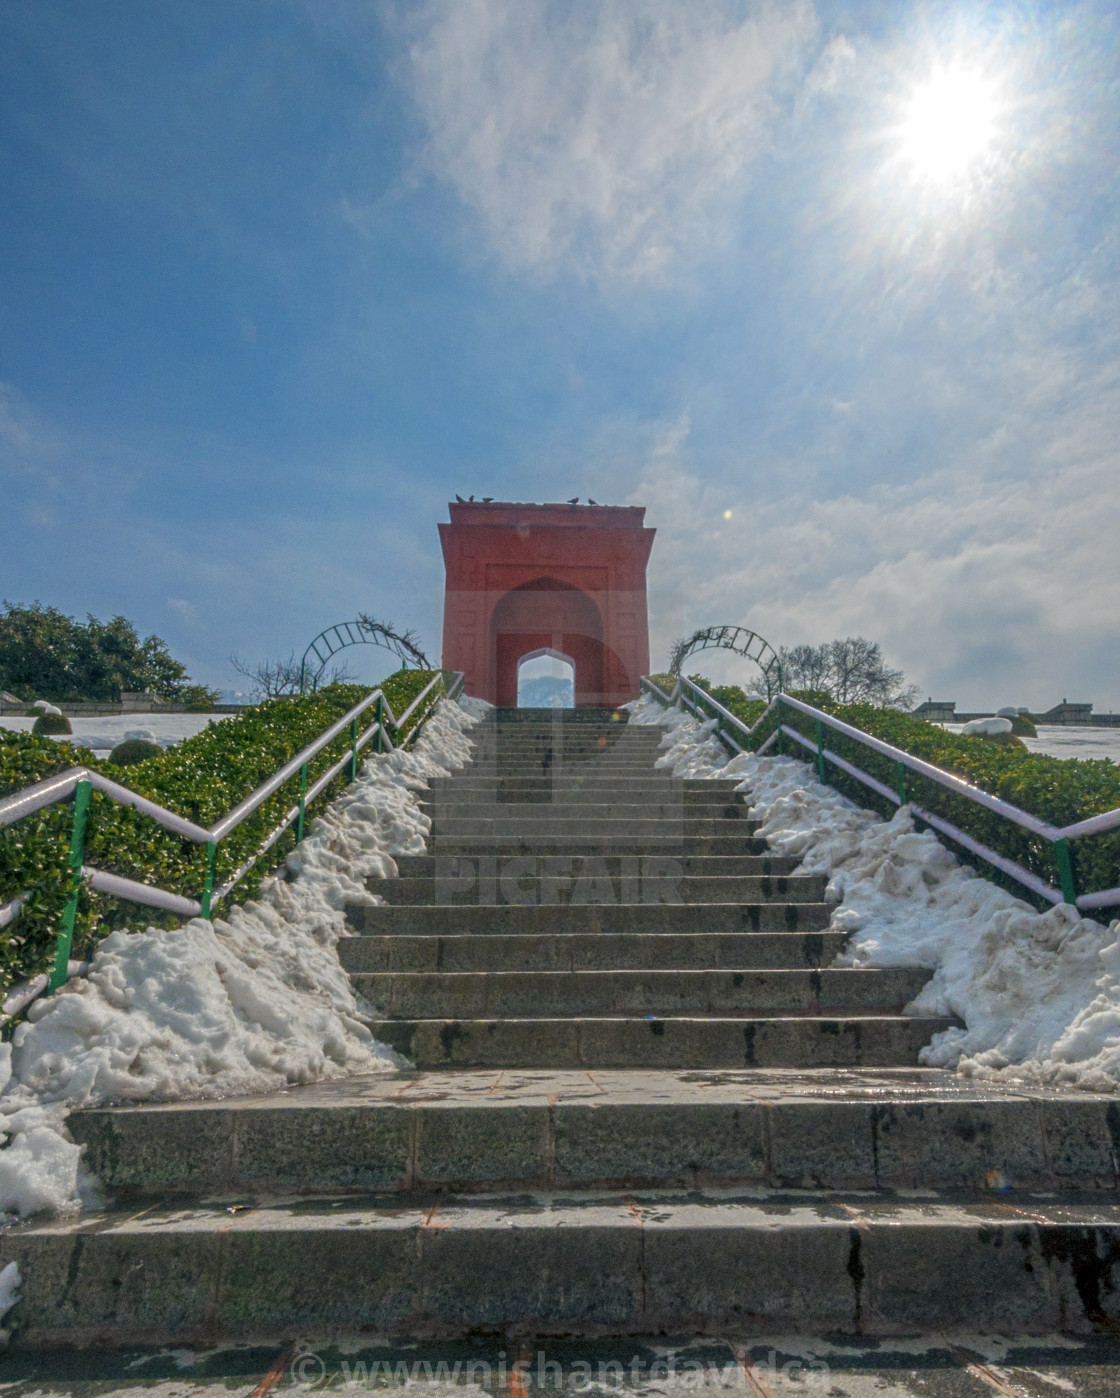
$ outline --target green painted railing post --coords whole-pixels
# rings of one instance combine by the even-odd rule
[[[307,772],[307,767],[305,763],[300,770],[300,792],[296,839],[297,843],[303,842],[306,808]]]
[[[351,724],[351,750],[350,773],[350,781],[356,781],[358,772],[358,756],[357,751],[358,729],[358,721],[356,717]]]
[[[817,760],[818,778],[822,784],[827,784],[828,780],[824,747],[824,736],[822,720],[815,720],[817,743]]]
[[[66,982],[81,887],[85,839],[88,821],[92,784],[87,781],[79,781],[75,789],[72,828],[67,867],[68,896],[61,917],[54,965],[48,980],[47,993],[52,995]]]
[[[212,841],[206,844],[206,871],[204,885],[200,900],[200,916],[206,920],[211,920],[211,909],[212,897],[216,874],[217,843]]]
[[[1055,843],[1055,853],[1058,865],[1061,887],[1065,903],[1075,905],[1077,900],[1077,890],[1071,850],[1068,840],[1060,837]]]
[[[376,746],[376,751],[381,754],[384,750],[383,727],[384,722],[383,711],[383,698],[379,695],[376,700],[375,711],[377,725]]]
[[[895,777],[896,789],[901,806],[908,804],[907,768],[900,760],[895,762]]]
[[[779,755],[784,755],[784,735],[782,730],[783,724],[783,711],[780,696],[776,701],[777,735],[777,749]]]

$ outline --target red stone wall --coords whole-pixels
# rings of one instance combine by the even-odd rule
[[[451,523],[438,525],[446,568],[443,644],[443,667],[466,672],[466,693],[502,704],[516,705],[517,663],[528,652],[549,647],[570,656],[576,666],[576,706],[617,705],[638,696],[638,678],[649,670],[646,568],[656,530],[645,528],[643,507],[473,504],[450,504]]]

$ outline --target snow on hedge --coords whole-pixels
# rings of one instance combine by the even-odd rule
[[[1106,927],[1063,904],[1043,913],[964,866],[930,831],[917,832],[907,807],[887,822],[817,781],[807,763],[786,757],[729,756],[711,729],[678,710],[664,710],[651,698],[631,705],[630,722],[668,725],[658,765],[685,777],[739,777],[774,852],[800,858],[799,871],[829,874],[828,900],[838,903],[830,927],[853,935],[835,965],[874,966],[920,965],[935,973],[907,1010],[914,1014],[956,1014],[966,1025],[937,1034],[920,1059],[926,1066],[953,1067],[968,1077],[1113,1092],[1120,1088],[1120,920]]]
[[[356,781],[310,824],[308,838],[286,858],[286,876],[267,880],[258,899],[231,908],[211,923],[197,918],[176,929],[110,933],[100,942],[86,976],[72,980],[56,997],[37,1000],[9,1043],[0,1045],[0,1130],[8,1143],[0,1153],[0,1211],[19,1214],[74,1208],[79,1201],[79,1148],[66,1135],[64,1120],[70,1109],[112,1102],[161,1101],[267,1092],[314,1080],[389,1070],[399,1062],[363,1022],[335,947],[347,932],[343,912],[346,902],[378,902],[364,887],[365,877],[395,875],[394,854],[423,853],[430,822],[415,798],[430,777],[446,775],[470,760],[468,733],[486,706],[466,700],[437,705],[412,749],[369,758]]]

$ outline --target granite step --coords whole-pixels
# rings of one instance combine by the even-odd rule
[[[825,1189],[917,1188],[989,1190],[1008,1203],[1023,1189],[1116,1189],[1117,1128],[1107,1101],[1092,1095],[971,1084],[951,1073],[927,1068],[804,1072],[749,1070],[689,1073],[532,1071],[387,1074],[312,1084],[268,1096],[81,1110],[69,1117],[70,1132],[85,1149],[85,1161],[112,1196],[263,1197],[299,1192],[590,1188],[653,1185],[683,1188],[718,1184]]]
[[[800,862],[797,858],[770,854],[644,856],[611,854],[603,856],[523,856],[532,861],[530,872],[537,876],[569,873],[579,877],[590,857],[595,859],[594,869],[614,878],[679,876],[698,877],[756,875],[763,876],[787,876],[794,873]],[[478,863],[464,865],[465,856],[397,855],[395,859],[400,878],[431,878],[453,876],[466,873],[478,873]],[[449,858],[459,867],[446,868]]]
[[[683,903],[703,906],[767,902],[820,903],[828,883],[824,875],[652,876],[625,872],[616,877],[597,867],[595,859],[586,859],[579,874],[556,871],[545,874],[534,873],[532,856],[496,857],[488,873],[484,861],[448,859],[442,872],[431,878],[402,877],[380,881],[377,892],[392,906],[437,906],[452,904],[580,905],[594,903]],[[671,864],[665,858],[661,867]]]
[[[419,1069],[482,1068],[636,1068],[688,1069],[739,1068],[903,1067],[917,1065],[919,1054],[935,1034],[960,1025],[956,1018],[866,1014],[851,1016],[729,1015],[711,1016],[464,1018],[430,1016],[377,1020],[375,1035]]]
[[[539,971],[640,970],[655,966],[661,971],[711,969],[739,971],[765,969],[818,969],[831,963],[847,943],[846,933],[736,933],[702,932],[664,933],[556,932],[536,935],[530,933],[451,935],[407,934],[354,936],[343,939],[338,947],[341,963],[350,973],[402,971]]]
[[[827,930],[833,910],[832,903],[759,903],[743,905],[725,904],[703,909],[701,915],[694,904],[593,904],[572,906],[494,905],[448,905],[424,907],[400,907],[351,903],[345,906],[346,921],[355,932],[388,935],[396,933],[424,933],[430,935],[459,935],[516,933],[542,936],[560,933],[623,934],[672,932],[743,933],[813,933]],[[386,881],[370,879],[366,885],[378,891]]]
[[[650,1016],[804,1015],[853,1016],[869,1012],[899,1014],[929,980],[930,972],[921,968],[859,969],[600,969],[577,971],[459,971],[351,973],[351,981],[375,1016],[396,1019],[442,1018],[461,1019]]]
[[[1023,1333],[1114,1328],[1120,1320],[1120,1227],[1112,1194],[1064,1197],[1027,1193],[1013,1209],[989,1193],[930,1192],[919,1198],[887,1190],[821,1194],[734,1189],[644,1190],[497,1194],[392,1194],[262,1202],[231,1212],[222,1204],[124,1209],[92,1217],[79,1229],[69,1220],[33,1221],[3,1233],[0,1264],[17,1261],[21,1273],[20,1339],[23,1344],[121,1344],[173,1337],[176,1344],[254,1337],[297,1340],[307,1334],[445,1337],[469,1335],[738,1334],[823,1330],[849,1334],[897,1333],[931,1327]]]

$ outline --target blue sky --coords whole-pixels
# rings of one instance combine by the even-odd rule
[[[453,493],[644,504],[658,535],[650,567],[655,660],[681,628],[722,621],[751,625],[777,646],[863,632],[927,692],[969,706],[1082,698],[1120,710],[1120,359],[1117,268],[1118,24],[1113,3],[915,4],[829,0],[607,0],[580,6],[531,0],[360,3],[356,0],[112,0],[10,0],[0,11],[0,594],[103,616],[120,611],[166,638],[199,679],[232,687],[231,650],[251,659],[298,650],[322,627],[364,610],[414,628],[438,651],[442,571],[435,526]],[[384,667],[372,651],[355,666],[368,677]]]

